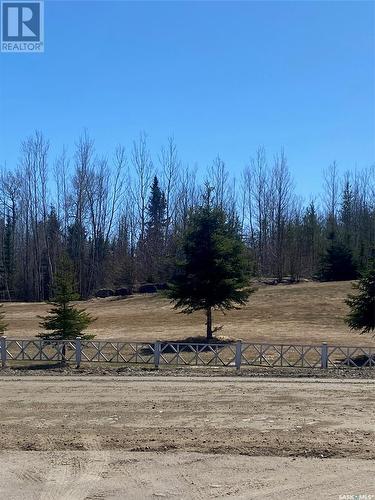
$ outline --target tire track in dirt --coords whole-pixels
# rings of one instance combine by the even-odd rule
[[[83,452],[82,456],[73,455],[68,452],[62,452],[62,456],[52,465],[47,476],[44,480],[44,484],[40,496],[40,500],[83,500],[87,498],[91,490],[95,489],[96,485],[109,463],[109,451],[102,450],[99,438],[93,438],[90,442],[90,448]]]

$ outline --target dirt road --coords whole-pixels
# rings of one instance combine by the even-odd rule
[[[234,455],[186,453],[150,453],[111,451],[70,452],[20,452],[0,453],[0,479],[2,487],[1,498],[8,500],[106,500],[180,499],[197,500],[215,498],[294,500],[339,499],[341,495],[354,495],[370,495],[375,493],[374,481],[375,471],[375,462],[359,460],[303,458],[257,457]]]
[[[5,498],[67,498],[72,499],[125,498],[220,498],[228,496],[235,498],[316,498],[324,493],[324,498],[337,498],[342,494],[375,494],[375,428],[374,424],[375,380],[355,381],[300,379],[263,379],[143,377],[53,377],[0,377],[0,484],[5,485]]]

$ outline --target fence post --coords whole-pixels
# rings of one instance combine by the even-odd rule
[[[156,341],[154,344],[154,362],[155,368],[158,368],[160,363],[160,341]]]
[[[238,340],[236,343],[235,363],[236,369],[239,370],[240,370],[241,366],[242,352],[242,344],[241,340]]]
[[[81,356],[82,348],[81,341],[81,337],[76,337],[75,344],[76,362],[76,368],[79,368],[81,363]]]
[[[323,369],[327,369],[328,367],[328,346],[326,342],[323,342],[321,348],[321,368]]]
[[[3,368],[6,366],[7,353],[6,348],[6,336],[3,336],[1,337],[0,338],[1,359],[1,364]]]

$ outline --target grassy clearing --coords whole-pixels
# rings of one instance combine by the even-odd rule
[[[332,283],[302,283],[294,285],[260,286],[258,290],[250,299],[246,306],[239,310],[229,311],[225,316],[218,312],[214,313],[215,326],[222,325],[223,329],[219,333],[223,336],[246,341],[292,343],[319,343],[323,341],[344,345],[356,345],[375,346],[375,339],[350,332],[343,320],[348,309],[343,300],[351,289],[351,282],[334,282]],[[98,319],[89,330],[101,339],[136,340],[177,340],[204,334],[204,313],[187,315],[176,312],[167,299],[159,295],[136,295],[125,298],[92,299],[81,304]],[[38,332],[38,316],[46,313],[48,305],[44,303],[10,303],[5,306],[9,326],[8,337],[26,338],[35,336]]]

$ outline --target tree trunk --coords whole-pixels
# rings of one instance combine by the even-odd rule
[[[212,308],[210,307],[209,306],[206,310],[206,315],[207,319],[206,326],[207,326],[206,335],[207,341],[208,341],[212,340],[213,336],[212,335]]]

